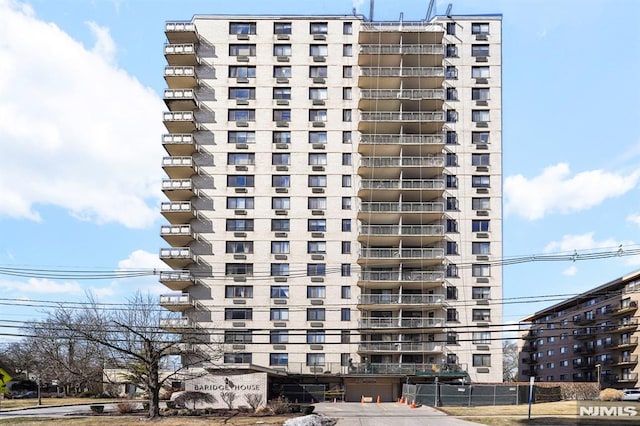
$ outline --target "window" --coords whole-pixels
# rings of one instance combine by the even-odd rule
[[[289,35],[292,33],[292,29],[291,22],[278,22],[274,23],[274,34],[278,35],[279,34],[285,34]]]
[[[343,210],[350,210],[352,205],[351,201],[352,201],[350,197],[342,197],[342,203],[341,201],[342,209]]]
[[[473,44],[471,48],[471,55],[475,57],[485,57],[489,56],[489,45],[487,44]]]
[[[244,100],[255,99],[255,88],[251,88],[247,87],[248,88],[229,88],[228,95],[229,99],[235,99]]]
[[[350,308],[341,308],[341,321],[350,321],[351,319],[351,313]]]
[[[344,188],[351,187],[352,185],[352,176],[350,175],[342,175],[342,187]]]
[[[472,357],[472,363],[474,367],[490,367],[491,365],[491,359],[490,354],[473,354]]]
[[[350,153],[343,153],[342,156],[342,165],[347,166],[352,165],[352,154]]]
[[[449,101],[456,101],[458,100],[458,96],[457,89],[452,87],[448,87],[446,90],[446,100]]]
[[[454,308],[447,308],[446,310],[447,318],[446,320],[451,322],[455,322],[458,321],[458,313],[456,309]]]
[[[226,241],[226,253],[237,254],[248,254],[253,253],[253,247],[254,249],[253,241]]]
[[[477,78],[475,79],[481,78],[485,78],[483,79],[489,78],[490,74],[490,72],[489,74],[490,68],[487,66],[473,66],[472,69],[472,78]]]
[[[234,78],[256,78],[256,66],[229,66],[229,77]]]
[[[309,175],[308,178],[308,187],[326,187],[327,185],[327,176],[325,175]]]
[[[472,335],[472,343],[477,344],[489,344],[491,340],[491,332],[487,331],[482,331],[480,332],[473,332]]]
[[[446,339],[447,344],[457,344],[458,342],[458,334],[455,332],[447,332]]]
[[[307,276],[322,276],[326,275],[326,264],[322,263],[317,263],[319,264],[313,263],[315,264],[307,264]]]
[[[472,198],[472,209],[475,210],[488,210],[490,207],[490,199],[488,198]]]
[[[350,342],[350,330],[341,330],[341,336],[340,343],[345,344],[351,343]]]
[[[343,24],[343,33],[344,35],[348,35],[352,34],[353,30],[353,26],[352,22],[346,22],[344,23]]]
[[[227,153],[227,165],[255,165],[255,153]]]
[[[325,331],[323,330],[308,330],[307,333],[306,342],[309,344],[313,344],[324,343],[325,341]]]
[[[341,253],[344,254],[350,254],[351,252],[351,241],[342,241],[341,246]]]
[[[326,78],[328,75],[328,67],[326,66],[310,66],[309,71],[309,77],[314,78]]]
[[[232,344],[239,344],[252,343],[252,331],[225,331],[224,342]]]
[[[352,132],[350,131],[343,131],[342,136],[342,143],[345,144],[351,144],[352,142]]]
[[[326,122],[327,120],[327,110],[323,109],[324,110],[309,110],[309,121],[316,122]]]
[[[446,47],[445,52],[445,56],[450,58],[451,57],[456,57],[458,56],[458,52],[457,47],[455,44],[447,44]]]
[[[307,308],[307,321],[324,321],[325,319],[325,309],[323,308]]]
[[[472,132],[472,143],[477,144],[485,144],[489,143],[489,137],[490,133],[488,132]]]
[[[458,161],[457,154],[453,153],[446,153],[445,160],[445,165],[448,167],[454,167],[458,166]]]
[[[226,219],[226,231],[254,231],[254,219]]]
[[[458,233],[458,224],[457,220],[453,219],[447,219],[446,222],[446,232],[449,233]]]
[[[454,211],[458,210],[458,201],[456,197],[447,197],[446,200],[446,210],[449,211]]]
[[[309,241],[307,244],[307,253],[312,254],[325,254],[326,252],[326,242],[324,241]]]
[[[446,244],[446,254],[449,255],[457,255],[458,253],[458,246],[457,242],[453,241],[447,241]]]
[[[445,182],[446,188],[457,188],[458,186],[458,181],[457,176],[453,175],[446,175],[445,178]]]
[[[475,166],[489,166],[490,164],[490,154],[472,154],[472,165]]]
[[[472,35],[473,34],[478,34],[485,35],[489,34],[489,23],[472,23],[471,28]]]
[[[326,22],[313,22],[311,23],[310,24],[310,34],[327,34],[328,32],[328,23]]]
[[[273,110],[273,120],[276,121],[290,121],[291,119],[291,110],[289,109],[275,109],[277,110]]]
[[[252,320],[252,308],[225,308],[225,320]]]
[[[472,287],[472,299],[481,300],[485,300],[490,298],[490,287],[482,286],[484,287],[474,287],[476,286]]]
[[[348,109],[343,109],[342,112],[342,118],[343,122],[351,122],[352,120],[352,110]]]
[[[490,176],[486,175],[476,175],[472,176],[472,187],[477,188],[489,188],[490,186]]]
[[[278,187],[285,188],[290,186],[290,176],[288,175],[273,175],[272,178],[272,187]]]
[[[227,263],[225,266],[225,276],[253,276],[253,264],[241,263]]]
[[[341,225],[342,232],[351,232],[351,219],[342,219],[342,227]]]
[[[272,241],[271,244],[271,253],[274,254],[286,254],[290,253],[290,245],[289,241]]]
[[[349,264],[341,264],[341,276],[345,277],[347,276],[351,276],[351,265]]]
[[[226,364],[252,364],[252,353],[223,353],[223,362]]]
[[[472,110],[472,121],[475,122],[485,122],[490,121],[490,117],[489,110]]]
[[[247,35],[252,34],[256,34],[256,22],[229,22],[229,34],[245,34]]]
[[[306,365],[315,367],[316,366],[323,366],[325,363],[325,354],[323,353],[308,353],[306,356]]]
[[[445,78],[448,79],[457,79],[458,75],[457,68],[454,66],[447,66],[445,69]]]
[[[351,78],[353,74],[353,67],[351,66],[343,66],[343,78]]]
[[[353,56],[353,45],[351,44],[343,44],[343,56],[345,57],[349,57]]]
[[[489,231],[489,227],[490,221],[488,220],[472,220],[472,232],[487,232]]]
[[[225,286],[225,298],[253,298],[253,286],[237,286]]]
[[[489,277],[490,275],[490,265],[486,264],[473,264],[472,267],[472,276],[475,277]]]
[[[325,232],[326,230],[326,219],[308,219],[308,231],[311,232]]]
[[[272,154],[272,165],[290,165],[290,155],[289,153],[279,154],[274,154],[276,153]]]
[[[308,209],[313,210],[322,210],[326,209],[326,198],[324,197],[309,197],[308,200]]]
[[[456,145],[458,142],[458,136],[456,132],[454,131],[447,131],[446,134],[446,144],[449,145]]]
[[[323,44],[322,45],[318,44],[314,45],[310,45],[309,50],[309,52],[310,56],[317,57],[326,57],[328,54],[328,46]]]
[[[309,153],[308,156],[308,164],[311,165],[326,165],[327,163],[327,158],[325,153]]]
[[[291,44],[277,44],[273,46],[273,56],[287,56],[285,57],[291,56],[292,52],[292,49]]]
[[[254,197],[227,197],[227,209],[254,209]]]
[[[254,175],[227,175],[227,187],[254,187]]]
[[[270,297],[273,298],[279,299],[284,298],[289,298],[289,286],[271,286],[270,291]]]
[[[256,56],[256,44],[229,44],[229,56]]]
[[[326,296],[326,287],[324,286],[308,286],[307,289],[307,298],[325,298]]]
[[[273,99],[278,100],[290,100],[291,98],[291,88],[289,87],[274,87],[273,90]]]
[[[275,344],[284,344],[288,343],[288,338],[289,334],[288,330],[271,330],[270,333],[270,343]]]
[[[349,286],[342,286],[341,289],[341,298],[344,299],[350,299],[351,297],[351,287]]]
[[[288,219],[272,219],[271,222],[271,231],[280,232],[288,232],[290,229],[290,220]]]
[[[352,98],[352,88],[350,87],[344,87],[343,90],[343,100],[351,100]]]
[[[328,89],[323,87],[324,88],[310,88],[309,91],[309,99],[314,100],[326,100],[328,97]]]
[[[456,25],[456,23],[454,22],[447,22],[446,25],[446,33],[449,35],[455,35]]]
[[[255,110],[251,109],[228,109],[228,121],[255,121]]]
[[[270,320],[280,320],[287,321],[289,318],[289,312],[288,308],[271,308],[270,311]]]
[[[228,131],[228,143],[239,144],[255,144],[255,131]]]
[[[322,144],[326,144],[327,142],[327,132],[325,131],[311,131],[308,136],[309,142],[310,143],[315,144],[319,143]]]
[[[269,360],[269,365],[272,366],[284,366],[288,365],[288,354],[286,353],[270,353]]]
[[[486,101],[489,100],[489,96],[490,90],[489,88],[472,88],[472,100]]]
[[[458,298],[458,292],[457,287],[453,286],[447,286],[446,289],[446,299],[449,300],[457,300]]]
[[[289,66],[274,66],[273,71],[273,77],[276,78],[290,78],[291,76],[291,67]]]
[[[458,277],[458,268],[456,264],[448,264],[446,268],[446,277],[453,278]]]
[[[447,110],[446,113],[446,122],[457,122],[458,118],[458,115],[456,110]]]
[[[287,263],[272,263],[270,266],[270,275],[273,276],[288,276],[289,274],[289,264]]]

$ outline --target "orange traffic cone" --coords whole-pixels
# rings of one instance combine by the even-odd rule
[[[336,403],[336,398],[334,398],[333,401],[333,403]]]
[[[364,403],[365,402],[364,395],[362,395],[361,398],[361,403]]]
[[[415,408],[417,407],[415,403],[415,400],[413,400],[411,406],[411,408]]]
[[[377,404],[380,404],[381,403],[381,399],[379,395],[378,394],[376,401]]]

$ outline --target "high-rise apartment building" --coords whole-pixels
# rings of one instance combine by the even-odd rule
[[[439,16],[424,22],[371,22],[360,16],[236,16],[200,15],[187,22],[171,22],[166,25],[166,125],[163,191],[168,199],[160,209],[169,223],[160,231],[170,247],[161,249],[160,256],[173,271],[163,273],[160,281],[180,295],[161,296],[161,306],[183,313],[181,319],[164,322],[167,328],[177,332],[195,325],[223,343],[222,363],[228,368],[260,369],[278,380],[294,377],[299,384],[308,378],[345,389],[349,396],[374,388],[386,398],[397,398],[400,384],[408,380],[467,380],[487,382],[502,381],[501,310],[502,274],[498,261],[502,257],[501,168],[501,15]]]

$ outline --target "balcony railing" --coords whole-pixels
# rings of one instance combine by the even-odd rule
[[[441,44],[407,44],[403,45],[395,44],[362,44],[360,47],[360,54],[371,54],[375,55],[380,54],[380,55],[389,54],[418,54],[422,55],[435,54],[444,54],[444,46]]]
[[[445,303],[445,294],[413,295],[387,294],[365,294],[358,297],[358,304],[369,305],[392,304],[423,305],[441,305]]]
[[[160,273],[160,282],[170,289],[176,291],[181,291],[189,287],[194,284],[194,280],[192,276],[189,271],[178,271],[166,271]]]
[[[634,354],[630,355],[620,356],[619,357],[615,359],[615,364],[636,364],[638,361],[638,355]]]
[[[428,99],[445,100],[445,91],[442,89],[407,89],[403,90],[393,89],[361,89],[361,98],[366,99],[388,100],[391,99],[406,99],[417,100]]]
[[[428,318],[364,318],[359,320],[359,327],[362,329],[366,329],[370,328],[374,329],[409,328],[431,328],[442,327],[444,324],[444,318]]]
[[[183,44],[165,44],[164,49],[164,55],[195,55],[196,52],[195,45],[191,43],[185,43]]]
[[[361,352],[443,352],[443,345],[439,343],[429,342],[408,342],[404,343],[400,342],[366,342],[358,344],[358,351]]]
[[[444,77],[445,71],[444,67],[360,67],[360,76],[365,77]]]
[[[192,257],[191,249],[187,247],[183,247],[181,248],[162,248],[160,251],[160,259],[191,259]]]
[[[434,112],[406,112],[385,111],[381,112],[361,112],[361,121],[375,121],[379,122],[383,121],[404,122],[435,122],[444,121],[445,117],[444,112],[440,111]]]
[[[167,22],[165,26],[165,32],[194,32],[196,29],[194,23],[190,22]]]
[[[169,329],[189,329],[194,327],[194,326],[190,319],[186,318],[161,318],[159,321],[160,328]]]
[[[631,336],[633,337],[629,337],[621,338],[616,341],[614,341],[614,344],[618,347],[630,346],[634,346],[638,344],[638,337],[636,336]]]
[[[442,282],[444,279],[444,271],[403,271],[402,273],[399,271],[362,271],[360,275],[360,280],[365,281],[396,281],[419,282]]]
[[[195,24],[191,22],[167,22],[165,26],[165,33],[168,40],[172,43],[176,43],[197,42],[198,39]]]
[[[378,22],[362,22],[360,29],[361,31],[370,32],[388,31],[399,32],[443,32],[444,30],[442,25],[438,23],[428,23],[424,21],[380,21]]]
[[[189,111],[183,111],[179,112],[165,112],[163,115],[163,120],[166,122],[191,122],[194,120],[194,116],[193,112]]]
[[[629,373],[625,374],[619,375],[616,376],[616,380],[619,382],[637,382],[638,377],[638,373]]]
[[[433,134],[407,134],[403,135],[395,134],[365,134],[361,135],[361,144],[388,144],[411,145],[440,145],[445,143],[445,136],[442,134],[437,133]]]
[[[405,248],[401,249],[385,248],[363,248],[360,252],[360,258],[394,259],[392,258],[405,259],[439,259],[444,257],[444,249],[440,248]]]
[[[182,306],[187,307],[192,305],[193,303],[189,295],[187,294],[182,294],[178,295],[160,295],[159,305],[164,306],[169,305],[176,306]]]
[[[433,155],[426,155],[423,157],[362,157],[360,165],[364,167],[380,168],[387,167],[443,167],[445,163],[444,156],[435,154]]]
[[[379,189],[383,190],[390,189],[420,189],[424,190],[431,189],[445,189],[445,183],[443,179],[361,179],[361,189]]]
[[[182,77],[186,77],[195,78],[196,76],[195,67],[191,66],[167,66],[164,70],[164,74],[165,78]]]
[[[385,213],[399,213],[412,212],[416,213],[423,212],[432,212],[437,213],[444,212],[444,203],[440,202],[409,202],[405,203],[393,202],[363,202],[360,206],[360,212]]]
[[[365,225],[360,227],[360,234],[364,235],[375,236],[444,236],[444,225]]]
[[[162,166],[165,167],[175,166],[178,167],[182,166],[189,167],[193,167],[193,161],[192,157],[188,156],[172,156],[170,157],[163,157],[162,162]]]
[[[333,374],[374,375],[378,376],[385,375],[419,375],[466,376],[466,364],[435,364],[385,363],[353,363],[346,365],[342,365],[341,363],[327,362],[321,364],[309,365],[305,363],[293,362],[289,362],[288,364],[272,368],[291,374],[305,374],[314,373]]]

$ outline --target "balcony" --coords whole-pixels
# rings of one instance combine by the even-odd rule
[[[361,179],[360,184],[360,188],[358,192],[358,196],[363,199],[371,199],[373,193],[380,191],[394,192],[398,195],[403,192],[414,193],[417,191],[433,191],[432,197],[441,195],[445,188],[445,181],[442,179]]]
[[[617,316],[629,314],[635,312],[637,309],[637,302],[635,301],[624,301],[619,305],[618,309],[611,314]]]
[[[442,239],[444,235],[444,225],[362,225],[359,232],[358,240],[363,243],[368,243],[374,245],[383,245],[398,246],[401,240],[408,244],[419,243],[433,243]]]
[[[358,308],[372,309],[373,306],[378,306],[386,308],[394,308],[401,309],[414,307],[410,305],[419,306],[432,306],[437,307],[446,305],[444,294],[414,294],[410,295],[390,294],[363,294],[358,297]]]
[[[587,355],[595,353],[595,349],[594,347],[584,346],[580,346],[578,347],[574,347],[573,349],[573,353],[576,354],[582,354]]]
[[[196,43],[198,40],[198,35],[194,23],[190,22],[167,22],[165,25],[165,34],[170,43]]]
[[[163,179],[162,184],[162,190],[169,200],[174,201],[187,201],[195,195],[195,194],[191,179]]]
[[[161,229],[160,234],[163,239],[173,247],[179,247],[187,245],[194,240],[194,236],[191,231],[191,225],[186,224],[184,225],[174,225],[162,226]]]
[[[194,88],[198,85],[198,81],[195,69],[193,66],[169,66],[164,68],[164,78],[169,88],[178,89]]]
[[[160,273],[160,277],[159,281],[164,285],[170,289],[174,291],[182,291],[193,285],[194,285],[194,280],[189,271],[166,271]]]
[[[191,203],[192,202],[162,202],[161,205],[161,214],[172,224],[183,224],[188,223],[192,219],[196,217],[196,215]]]
[[[541,334],[538,330],[529,330],[529,331],[521,337],[525,340],[534,340],[538,338]]]
[[[358,264],[366,264],[370,261],[375,260],[377,266],[403,264],[405,267],[411,264],[422,265],[431,263],[435,264],[440,263],[444,258],[444,249],[440,248],[361,248],[358,260]]]
[[[365,271],[360,272],[358,286],[369,289],[375,288],[398,289],[401,287],[405,289],[412,289],[435,288],[440,287],[444,280],[444,272],[440,270],[412,271]]]
[[[429,134],[392,134],[394,133],[384,134],[379,133],[373,134],[362,134],[358,148],[360,154],[367,156],[397,156],[401,146],[404,150],[411,147],[419,155],[424,155],[430,153],[441,153],[445,143],[446,137],[441,133],[434,132]]]
[[[528,353],[537,351],[537,347],[535,344],[531,343],[529,344],[525,344],[522,349],[522,352],[526,352]]]
[[[398,222],[401,215],[408,221],[414,221],[427,222],[436,220],[441,218],[444,212],[444,202],[408,202],[404,203],[394,202],[361,202],[358,214],[358,219],[366,221],[377,221],[383,218],[387,221]]]
[[[638,324],[638,320],[636,319],[630,319],[626,320],[623,320],[619,321],[615,330],[617,332],[635,331],[637,328]]]
[[[162,142],[165,149],[171,156],[191,156],[196,150],[196,145],[192,134],[186,133],[188,134],[165,134],[162,138]]]
[[[522,358],[521,360],[522,364],[526,364],[529,365],[533,364],[537,364],[537,360],[530,357],[528,358]]]
[[[159,327],[166,330],[170,332],[180,333],[189,330],[195,330],[195,325],[191,320],[187,318],[160,318],[159,323]]]
[[[628,374],[617,375],[615,380],[619,383],[636,383],[638,378],[638,373],[626,373]]]
[[[594,338],[597,334],[595,330],[593,329],[577,329],[573,331],[573,337],[580,340],[583,339],[587,339]]]
[[[445,97],[445,93],[443,89],[407,89],[403,90],[397,89],[362,89],[359,104],[360,109],[365,110],[377,109],[378,110],[399,110],[402,105],[404,110],[435,110],[442,109]]]
[[[362,81],[362,77],[375,77],[376,79],[380,77],[395,77],[399,78],[416,77],[430,77],[428,78],[440,77],[444,80],[445,72],[444,67],[360,67],[360,76]]]
[[[632,336],[634,337],[627,337],[621,338],[615,342],[614,343],[614,348],[617,349],[626,349],[637,346],[638,342],[638,337],[636,336]]]
[[[428,317],[424,318],[404,318],[397,317],[393,318],[363,318],[359,320],[359,329],[405,329],[410,328],[417,329],[442,328],[444,325],[444,318],[432,318]]]
[[[363,133],[369,133],[398,134],[403,131],[410,134],[420,133],[418,132],[433,133],[440,131],[445,121],[445,115],[443,111],[416,112],[412,111],[407,112],[389,111],[363,112],[360,115],[360,120],[358,124],[358,130]]]
[[[198,59],[196,55],[196,45],[192,43],[173,44],[164,44],[164,54],[168,64],[171,66],[196,66],[198,63]]]
[[[192,253],[190,248],[186,247],[178,247],[176,248],[162,248],[160,251],[160,260],[164,261],[169,267],[176,269],[180,269],[185,267],[189,265],[195,261],[195,257]]]
[[[178,295],[160,295],[159,305],[164,308],[171,311],[177,312],[184,311],[194,306],[189,294],[180,294]]]
[[[405,342],[407,343],[399,342],[363,342],[358,345],[358,353],[389,353],[400,352],[404,353],[409,352],[418,352],[422,353],[429,352],[443,352],[443,344],[432,342]]]
[[[173,156],[169,157],[164,157],[162,161],[162,167],[168,176],[172,179],[182,179],[191,177],[196,171],[193,161],[192,157],[188,156]]]
[[[190,133],[196,130],[196,126],[194,114],[192,111],[181,111],[179,112],[167,112],[163,113],[163,122],[168,131],[172,133]]]
[[[586,325],[590,325],[594,323],[595,323],[596,320],[595,316],[577,315],[579,316],[574,317],[573,321],[574,325],[582,326]]]
[[[164,89],[164,101],[170,111],[192,111],[196,109],[198,105],[194,90],[190,88],[186,89]]]
[[[638,355],[634,354],[624,356],[622,355],[614,359],[614,365],[619,366],[624,366],[633,365],[637,364],[638,360]]]
[[[403,45],[399,44],[360,44],[360,55],[405,55],[409,54],[416,55],[444,55],[444,46],[441,44],[407,44]]]

